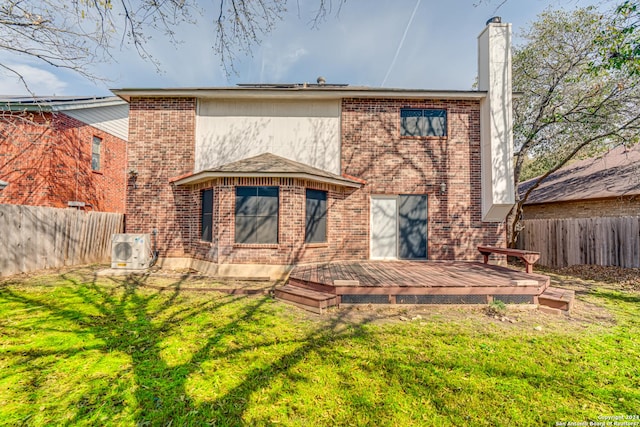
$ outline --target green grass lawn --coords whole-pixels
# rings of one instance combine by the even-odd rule
[[[640,416],[640,292],[605,283],[558,278],[578,291],[579,299],[572,317],[558,317],[531,311],[507,312],[513,323],[488,317],[481,309],[421,307],[404,309],[339,310],[323,316],[312,315],[264,296],[232,296],[219,293],[151,289],[134,280],[95,277],[91,268],[0,282],[0,425],[298,425],[302,426],[363,425],[379,426],[480,425],[554,425],[563,422],[603,421],[605,416]]]

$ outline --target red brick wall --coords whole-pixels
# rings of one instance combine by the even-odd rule
[[[350,231],[351,222],[344,217],[346,201],[355,190],[306,180],[270,178],[246,179],[228,178],[219,179],[192,187],[193,200],[197,200],[191,212],[185,214],[185,218],[197,218],[189,230],[192,252],[196,258],[224,264],[229,263],[236,264],[251,263],[285,265],[304,262],[320,262],[363,258],[365,251],[351,251],[350,243],[352,235]],[[258,186],[279,186],[279,244],[235,244],[235,186]],[[327,191],[327,243],[305,244],[305,201],[307,188]],[[207,188],[214,188],[213,242],[200,241],[200,191]]]
[[[0,179],[10,183],[8,187],[0,193],[0,203],[58,207],[67,207],[68,201],[80,201],[91,205],[93,211],[116,212],[125,212],[125,187],[126,141],[81,122],[62,113],[16,113],[3,116],[0,120]],[[92,141],[94,136],[102,138],[101,157],[101,168],[97,172],[91,170],[91,159]]]
[[[523,215],[523,219],[583,218],[596,217],[640,216],[640,196],[621,196],[621,197],[601,199],[584,200],[528,205],[524,205]]]
[[[470,259],[480,259],[476,248],[477,244],[505,245],[504,224],[481,222],[480,106],[477,100],[399,100],[377,99],[344,99],[342,113],[342,167],[344,173],[366,180],[368,184],[352,198],[346,217],[355,222],[355,232],[351,244],[360,248],[366,247],[368,256],[369,235],[368,220],[370,195],[428,194],[428,257],[433,260]],[[447,110],[448,131],[446,137],[400,137],[400,108],[430,108]],[[447,186],[443,195],[440,190],[443,183]]]
[[[129,178],[127,182],[126,229],[127,233],[151,233],[154,229],[158,230],[158,248],[162,257],[187,255],[189,232],[198,222],[198,218],[190,215],[194,204],[193,193],[187,188],[173,186],[169,181],[170,178],[193,172],[194,166],[195,136],[195,112],[196,102],[194,98],[131,98],[130,103],[128,161],[127,171],[134,171],[138,173],[136,179]]]
[[[369,202],[371,195],[428,194],[428,257],[433,260],[480,259],[476,248],[477,244],[505,245],[504,224],[481,222],[480,131],[479,101],[447,101],[360,99],[343,100],[342,125],[342,167],[344,173],[366,180],[367,184],[362,189],[351,189],[301,180],[285,179],[242,179],[234,178],[218,179],[194,186],[176,186],[169,183],[169,179],[194,171],[195,100],[188,98],[133,98],[130,107],[129,169],[138,171],[137,180],[129,180],[127,204],[127,232],[150,232],[156,227],[159,231],[159,247],[162,256],[190,256],[218,263],[240,263],[283,264],[369,258]],[[271,185],[280,187],[279,243],[274,245],[240,245],[234,243],[235,189],[237,185]],[[426,108],[445,108],[448,112],[448,136],[444,138],[401,138],[399,128],[401,107]],[[305,208],[305,188],[314,188],[328,191],[328,244],[305,245],[304,240]],[[205,188],[214,188],[213,242],[201,242],[200,237],[200,191]],[[446,191],[441,195],[441,183],[446,183]]]

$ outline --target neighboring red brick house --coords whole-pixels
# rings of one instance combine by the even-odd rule
[[[477,244],[505,245],[504,219],[513,203],[511,112],[510,24],[490,23],[479,37],[479,91],[437,91],[352,87],[325,83],[292,85],[243,85],[232,88],[174,89],[126,89],[113,91],[130,103],[128,159],[127,232],[148,233],[157,230],[161,262],[186,265],[220,274],[278,275],[294,264],[338,260],[390,259],[479,260]]]
[[[0,180],[7,182],[7,187],[0,192],[0,203],[56,207],[73,207],[96,211],[124,213],[125,209],[126,175],[126,141],[128,134],[128,104],[117,97],[95,98],[57,98],[38,99],[8,98],[0,100]]]
[[[585,159],[566,166],[551,174],[532,192],[523,207],[523,219],[579,218],[600,217],[640,216],[640,144],[630,148],[619,146],[596,158]],[[522,195],[536,182],[537,177],[520,184],[519,191]]]

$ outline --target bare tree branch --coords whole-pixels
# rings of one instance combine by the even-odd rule
[[[160,70],[161,64],[155,60],[147,47],[150,38],[160,32],[173,46],[180,43],[178,32],[181,24],[195,24],[204,14],[197,0],[4,0],[0,5],[0,50],[21,56],[34,58],[54,67],[68,69],[92,80],[101,80],[103,76],[94,71],[96,64],[112,59],[112,48],[119,43],[120,49],[127,45],[134,48],[141,57],[150,61]],[[212,41],[213,53],[218,55],[221,64],[228,76],[235,71],[234,66],[239,54],[251,55],[253,48],[261,43],[262,39],[274,29],[286,11],[287,0],[218,0],[219,8],[212,21],[217,37]],[[339,12],[345,0],[318,0],[318,5],[310,25],[316,28],[336,6]],[[27,88],[28,83],[23,77],[21,81]]]

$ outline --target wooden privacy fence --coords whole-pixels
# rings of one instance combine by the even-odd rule
[[[124,214],[93,212],[85,212],[69,209],[64,209],[15,205],[0,205],[0,276],[65,266],[108,262],[110,258],[111,244],[111,234],[123,232]]]
[[[522,249],[537,251],[541,254],[539,264],[554,267],[563,267],[571,265],[586,264],[632,268],[640,268],[640,217],[606,217],[563,219],[539,219],[523,221],[524,228],[520,234],[517,246]]]

